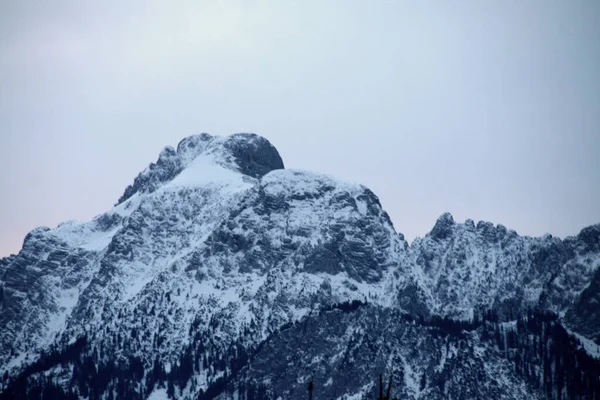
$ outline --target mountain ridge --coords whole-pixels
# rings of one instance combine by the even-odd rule
[[[112,209],[88,222],[66,222],[53,229],[37,228],[27,235],[20,253],[0,260],[0,374],[13,379],[50,349],[64,350],[84,336],[90,347],[80,357],[91,357],[97,371],[105,363],[142,366],[143,375],[132,380],[152,388],[127,387],[145,398],[153,392],[148,367],[172,376],[179,375],[187,353],[194,363],[190,375],[178,376],[179,389],[169,389],[170,397],[196,398],[236,369],[226,362],[242,363],[232,354],[252,354],[284,325],[313,318],[317,311],[343,302],[364,301],[377,310],[396,310],[417,317],[440,317],[472,321],[494,309],[501,321],[513,321],[534,309],[557,313],[572,331],[597,341],[599,316],[594,308],[600,271],[600,224],[584,228],[578,235],[561,239],[548,235],[533,238],[485,221],[457,223],[449,212],[441,215],[427,235],[408,244],[384,210],[377,196],[368,188],[312,172],[285,169],[282,158],[269,141],[253,133],[221,137],[204,134],[184,138],[175,149],[167,146],[155,161],[134,179]],[[66,388],[76,379],[58,367],[51,373]],[[119,380],[113,376],[103,390],[116,390]],[[413,398],[426,395],[414,390]]]

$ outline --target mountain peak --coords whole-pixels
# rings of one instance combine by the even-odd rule
[[[137,193],[151,193],[177,176],[199,156],[205,156],[210,157],[212,162],[224,167],[254,178],[259,178],[273,170],[285,168],[283,162],[276,148],[265,138],[253,133],[237,133],[226,137],[214,136],[206,133],[187,137],[181,140],[177,146],[177,150],[170,146],[165,147],[161,152],[156,162],[151,164],[135,178],[133,184],[128,186],[123,195],[118,199],[117,205],[122,203]]]
[[[588,251],[600,251],[600,224],[596,224],[583,228],[577,236],[578,240],[582,243],[584,248]]]
[[[197,135],[193,135],[186,137],[179,142],[177,146],[177,154],[188,163],[190,162],[200,154],[203,152],[207,144],[215,137],[207,133],[202,133]]]
[[[284,169],[283,161],[276,148],[264,137],[251,133],[237,133],[228,137],[224,142],[223,146],[230,151],[234,158],[241,173],[255,178],[259,178],[273,170]]]
[[[437,239],[443,239],[449,236],[452,232],[452,228],[455,224],[453,217],[448,211],[439,217],[436,222],[430,234],[432,238]]]

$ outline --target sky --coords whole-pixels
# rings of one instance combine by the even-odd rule
[[[573,0],[480,0],[448,1],[355,0],[107,1],[100,2],[24,0],[0,2],[0,257],[19,251],[25,234],[37,226],[54,227],[64,220],[88,220],[110,209],[133,179],[167,145],[175,146],[183,137],[203,132],[225,136],[238,131],[262,134],[277,147],[287,167],[316,171],[369,186],[379,197],[397,229],[409,239],[427,234],[440,214],[450,211],[458,222],[468,218],[501,223],[523,235],[571,235],[600,220],[600,2]]]

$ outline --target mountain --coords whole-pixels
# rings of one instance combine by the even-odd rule
[[[0,260],[0,398],[120,398],[281,399],[302,397],[307,380],[315,380],[315,398],[357,398],[374,393],[373,379],[380,373],[391,374],[403,398],[423,399],[462,398],[600,398],[600,358],[597,354],[600,332],[600,315],[597,307],[600,279],[600,224],[583,229],[579,235],[562,240],[549,235],[539,238],[522,237],[500,225],[469,221],[457,224],[449,213],[441,216],[429,234],[409,245],[397,231],[375,195],[368,188],[315,173],[286,169],[278,151],[264,138],[254,134],[235,134],[224,138],[205,134],[184,138],[176,148],[166,147],[155,162],[141,172],[109,211],[88,222],[66,222],[55,228],[37,228],[26,236],[20,253]]]
[[[411,277],[421,292],[430,312],[457,318],[472,318],[475,313],[491,308],[497,310],[504,318],[511,319],[524,313],[529,308],[539,307],[562,315],[570,309],[578,297],[589,285],[600,264],[600,225],[585,228],[579,235],[562,240],[548,235],[539,238],[523,237],[501,225],[495,226],[488,222],[479,222],[476,226],[471,219],[462,224],[456,224],[450,214],[444,214],[437,221],[431,232],[422,239],[416,239],[411,247],[413,260]]]

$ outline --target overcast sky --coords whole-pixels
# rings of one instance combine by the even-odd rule
[[[459,222],[469,218],[503,224],[521,234],[540,235],[547,232],[560,236],[575,234],[583,227],[600,221],[600,2],[593,0],[485,1],[365,1],[259,1],[51,1],[0,1],[0,257],[19,250],[26,233],[37,226],[55,226],[66,219],[88,220],[110,208],[137,174],[155,159],[164,145],[176,145],[182,137],[201,132],[224,135],[236,132],[256,132],[268,138],[277,147],[287,167],[318,171],[369,186],[380,198],[398,230],[411,239],[429,232],[439,214],[449,210]]]

